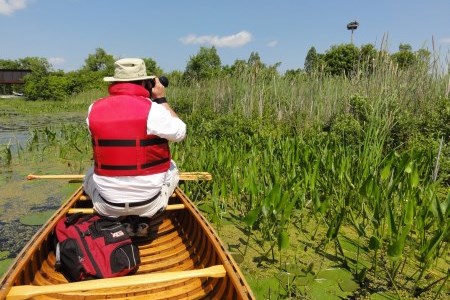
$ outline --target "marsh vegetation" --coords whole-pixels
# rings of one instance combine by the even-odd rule
[[[171,145],[173,157],[182,171],[209,171],[215,179],[207,183],[183,183],[184,190],[208,216],[229,248],[234,254],[259,299],[445,299],[449,294],[450,193],[450,118],[449,77],[430,70],[429,66],[416,65],[412,68],[401,68],[379,57],[368,74],[362,71],[351,76],[310,72],[279,76],[269,68],[260,70],[257,63],[239,72],[239,76],[219,76],[189,84],[175,82],[167,91],[171,104],[188,125],[188,138],[181,143]],[[83,173],[91,163],[90,139],[82,118],[92,100],[105,94],[106,90],[99,88],[58,102],[17,100],[1,101],[0,106],[11,117],[2,123],[66,116],[59,121],[32,127],[24,144],[13,139],[0,146],[1,180],[2,189],[9,190],[8,197],[2,196],[0,218],[7,225],[29,213],[29,203],[20,207],[10,203],[29,196],[26,192],[30,185],[41,189],[41,203],[49,202],[48,197],[63,196],[59,190],[68,183],[23,183],[26,173]],[[3,242],[0,246],[0,258],[12,258],[15,253],[7,253]]]

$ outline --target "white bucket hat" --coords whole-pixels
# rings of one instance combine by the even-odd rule
[[[115,62],[115,71],[113,77],[105,77],[104,81],[108,82],[125,81],[133,81],[151,79],[157,76],[148,76],[146,70],[145,62],[141,59],[137,58],[123,58]]]

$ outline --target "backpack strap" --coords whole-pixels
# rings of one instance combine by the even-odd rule
[[[55,268],[58,272],[59,271],[62,269],[61,258],[60,244],[59,241],[56,245],[55,254],[56,260],[55,264]]]
[[[80,212],[69,216],[67,216],[64,222],[66,226],[72,225],[76,223],[78,220],[79,219],[80,219],[83,214]]]

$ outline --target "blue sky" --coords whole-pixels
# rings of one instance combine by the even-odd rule
[[[146,57],[154,59],[164,71],[184,70],[189,59],[198,52],[201,46],[210,47],[215,45],[223,65],[232,65],[237,58],[247,60],[252,52],[258,52],[263,62],[270,65],[281,61],[280,72],[290,69],[303,68],[307,51],[313,46],[322,54],[332,46],[351,42],[351,33],[346,27],[347,23],[356,20],[360,25],[352,37],[356,46],[370,43],[379,48],[383,47],[391,52],[396,52],[400,43],[408,43],[416,50],[424,47],[432,52],[434,40],[434,50],[445,60],[450,50],[450,0],[379,0],[375,1],[353,0],[314,0],[310,1],[292,0],[267,1],[263,0],[215,0],[174,0],[170,1],[122,0],[0,0],[0,59],[16,59],[31,56],[46,57],[55,68],[67,71],[79,69],[89,54],[94,54],[97,47],[118,58],[129,57]]]

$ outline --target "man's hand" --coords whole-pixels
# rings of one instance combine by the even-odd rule
[[[151,95],[152,93],[152,98],[155,99],[165,97],[165,88],[161,83],[159,79],[160,78],[156,78],[158,77],[154,78],[155,82],[155,86],[152,88]]]

